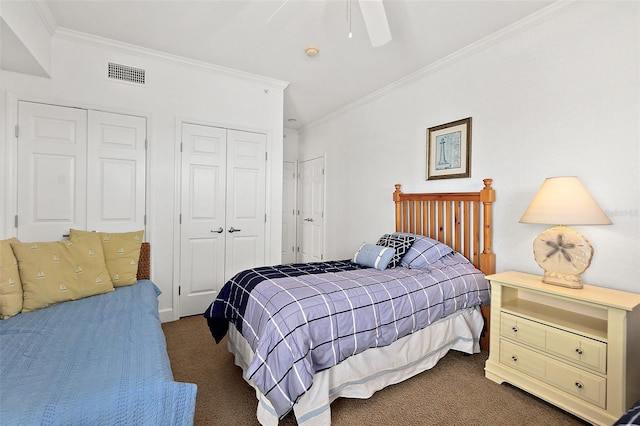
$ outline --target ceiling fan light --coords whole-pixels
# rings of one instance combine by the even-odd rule
[[[319,54],[319,50],[317,47],[313,46],[308,46],[305,50],[305,52],[308,57],[312,58],[318,55]]]

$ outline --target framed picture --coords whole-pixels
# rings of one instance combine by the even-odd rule
[[[433,127],[428,128],[427,135],[427,180],[470,177],[471,155],[471,133],[472,117]]]

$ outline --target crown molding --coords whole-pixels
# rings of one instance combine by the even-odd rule
[[[315,120],[299,129],[300,133],[329,121],[347,112],[377,100],[396,90],[407,86],[426,77],[468,58],[479,52],[491,47],[503,41],[550,20],[563,13],[589,1],[587,0],[558,0],[550,5],[537,11],[530,15],[494,33],[468,45],[449,55],[425,67],[341,107]]]
[[[31,2],[36,11],[40,17],[43,24],[51,37],[54,35],[58,27],[57,23],[47,3],[42,0]]]
[[[266,85],[272,88],[283,90],[287,87],[289,83],[284,81],[270,78],[254,74],[184,57],[106,38],[60,27],[58,27],[54,35],[54,39],[58,39],[123,53],[152,58],[167,62],[174,63],[238,79],[260,84]]]

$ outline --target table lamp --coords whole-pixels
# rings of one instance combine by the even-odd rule
[[[580,181],[574,175],[564,177],[552,177],[545,180],[520,220],[520,223],[545,224],[558,225],[543,232],[535,239],[533,245],[534,257],[539,266],[544,270],[543,282],[551,284],[578,289],[584,287],[579,277],[590,265],[593,253],[593,248],[585,236],[563,225],[603,225],[612,223]]]

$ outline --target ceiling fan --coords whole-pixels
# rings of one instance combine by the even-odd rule
[[[358,0],[363,18],[372,46],[377,47],[382,46],[389,42],[392,38],[386,14],[382,0]],[[349,21],[350,19],[350,4],[351,0],[349,0]]]
[[[382,0],[358,0],[363,18],[371,43],[373,47],[379,47],[384,45],[389,42],[392,38],[386,14]],[[349,23],[349,37],[351,37],[351,0],[347,0],[347,19]],[[290,0],[284,0],[282,3],[266,22],[271,21],[278,13]]]

